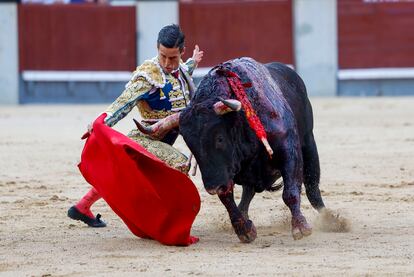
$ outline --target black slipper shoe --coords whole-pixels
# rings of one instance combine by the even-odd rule
[[[106,227],[106,223],[100,219],[102,215],[98,214],[97,214],[96,218],[91,218],[83,214],[74,206],[72,206],[68,211],[67,215],[72,219],[81,221],[88,225],[88,226],[97,228],[100,227]]]

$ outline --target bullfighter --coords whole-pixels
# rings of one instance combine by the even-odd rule
[[[106,115],[105,124],[111,127],[123,118],[136,106],[141,116],[143,123],[151,125],[168,116],[176,114],[185,108],[190,103],[190,92],[193,85],[191,76],[194,70],[202,59],[204,52],[196,45],[193,51],[193,56],[184,63],[181,59],[185,51],[185,36],[178,25],[173,24],[164,27],[160,30],[157,41],[158,55],[138,66],[134,72],[130,81],[126,84],[125,89],[121,94],[105,111]],[[178,135],[178,129],[176,127],[158,141],[134,128],[127,136],[137,142],[168,165],[187,174],[189,168],[187,161],[187,157],[172,146]],[[90,208],[101,197],[95,188],[91,188],[77,203],[68,210],[68,215],[71,219],[80,220],[91,227],[105,227],[106,223],[101,220],[100,213],[95,217]]]

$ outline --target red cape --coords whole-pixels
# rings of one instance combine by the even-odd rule
[[[85,179],[95,188],[115,212],[125,223],[133,234],[142,238],[151,238],[167,245],[189,245],[199,240],[190,236],[190,230],[194,220],[200,209],[200,198],[196,187],[186,175],[172,168],[134,141],[104,124],[105,113],[97,118],[93,125],[93,130],[86,142],[81,157],[81,162],[78,166]]]

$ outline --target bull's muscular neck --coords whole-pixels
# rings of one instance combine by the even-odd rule
[[[240,114],[238,119],[239,125],[232,128],[231,136],[233,140],[234,152],[235,157],[234,158],[237,162],[233,171],[235,174],[234,179],[235,183],[242,185],[254,186],[256,191],[262,191],[272,185],[276,179],[277,173],[273,164],[275,161],[270,159],[263,145],[259,140],[253,130],[251,130],[244,115],[245,114]]]
[[[254,132],[250,127],[243,111],[231,116],[228,114],[223,116],[229,118],[233,118],[229,124],[232,147],[234,147],[234,164],[231,169],[234,175],[234,181],[239,184],[244,185],[254,186],[256,191],[261,191],[271,186],[276,179],[277,173],[274,164],[276,161],[270,159],[263,145],[259,140]],[[204,113],[212,112],[213,105],[221,98],[226,99],[236,97],[231,90],[226,78],[213,71],[202,80],[190,105],[191,112],[189,114],[196,115],[200,115]],[[229,67],[229,69],[234,70],[241,78],[243,82],[247,82],[251,81],[244,70]],[[255,96],[249,97],[252,103],[253,107],[261,107],[259,97]],[[251,95],[257,95],[255,88],[251,88],[246,92]],[[259,108],[256,112],[259,116],[267,112]],[[281,118],[278,114],[273,116]],[[269,105],[261,105],[266,107]],[[263,122],[265,126],[267,122]]]

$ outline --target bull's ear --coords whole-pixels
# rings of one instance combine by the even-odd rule
[[[236,111],[240,111],[240,110],[242,106],[240,101],[233,99],[225,99],[219,98],[220,100],[213,105],[213,108],[215,112],[217,115],[221,115],[225,114],[229,112]]]

